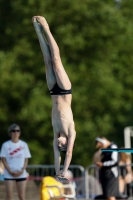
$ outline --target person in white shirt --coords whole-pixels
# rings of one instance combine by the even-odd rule
[[[11,140],[9,140],[3,143],[2,146],[0,156],[4,165],[4,175],[6,194],[6,200],[11,200],[13,192],[14,181],[16,181],[16,183],[18,194],[19,200],[25,200],[25,193],[27,174],[26,169],[28,162],[28,158],[32,157],[31,156],[27,143],[19,139],[21,132],[19,125],[15,124],[12,124],[8,129],[8,133],[11,138]]]

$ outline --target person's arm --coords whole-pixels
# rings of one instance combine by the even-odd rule
[[[6,159],[7,155],[7,151],[6,150],[7,148],[5,146],[5,142],[2,146],[1,151],[1,159],[5,169],[10,173],[8,174],[12,174],[10,175],[14,176],[14,172],[12,171],[11,170],[8,164]]]
[[[25,170],[28,164],[28,158],[25,158],[24,166],[22,168],[23,172]]]
[[[11,171],[11,170],[7,162],[5,157],[2,157],[2,161],[5,168],[9,173],[10,174],[13,176],[17,175],[16,174],[15,172]]]
[[[96,163],[101,161],[101,150],[99,150],[95,152],[93,158],[92,162],[95,164],[96,164]]]
[[[57,142],[57,138],[55,134],[54,136],[53,142],[54,156],[54,162],[56,174],[57,175],[61,174],[60,173],[60,166],[61,158],[60,153]]]
[[[129,166],[126,166],[127,172],[130,173],[132,172],[131,163],[131,159],[128,158],[126,164],[127,165]]]
[[[6,170],[11,174],[12,172],[9,166],[8,165],[8,164],[5,157],[2,157],[1,159]]]
[[[69,167],[72,157],[74,143],[76,134],[76,133],[75,129],[69,136],[68,138],[68,142],[66,154],[65,158],[64,165],[63,169],[61,173],[62,176],[65,176],[65,174]]]
[[[126,162],[127,163],[125,164],[129,166],[126,166],[126,167],[127,171],[127,173],[124,178],[125,182],[125,184],[128,184],[132,182],[132,171],[131,164],[131,160],[129,157]]]
[[[2,158],[2,163],[3,161],[4,166],[11,175],[15,177],[19,176],[23,173],[27,166],[28,162],[28,158],[25,158],[24,167],[23,165],[22,169],[19,170],[21,171],[15,172],[11,171],[7,163],[6,158]]]

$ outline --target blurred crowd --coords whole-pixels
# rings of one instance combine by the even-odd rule
[[[133,194],[133,182],[132,161],[131,154],[123,152],[118,153],[117,151],[101,151],[101,149],[105,149],[109,150],[113,149],[118,148],[117,144],[108,140],[107,138],[103,137],[98,137],[95,139],[95,143],[96,151],[93,156],[92,161],[92,168],[93,173],[89,171],[88,172],[88,183],[89,197],[87,198],[100,199],[114,200],[119,199],[126,199]],[[74,188],[76,195],[77,198],[85,198],[85,180],[83,177],[79,178],[75,178],[73,172],[69,169],[66,174],[66,178],[68,178],[70,182],[68,183]],[[3,181],[4,179],[4,165],[1,159],[0,160],[0,180]],[[67,190],[68,195],[69,194],[70,190]]]
[[[117,151],[113,151],[113,149],[118,148],[116,144],[113,142],[111,142],[104,137],[100,137],[95,139],[96,143],[96,148],[99,148],[96,152],[93,157],[93,162],[97,167],[98,165],[99,177],[99,183],[101,184],[102,188],[102,198],[104,199],[111,200],[122,199],[127,199],[130,195],[132,188],[133,177],[132,168],[131,166],[132,162],[131,155],[128,153],[122,152],[118,153]],[[101,149],[105,149],[110,150],[112,149],[112,151],[101,151]],[[101,198],[101,194],[95,198],[97,199]]]

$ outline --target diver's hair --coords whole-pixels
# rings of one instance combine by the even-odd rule
[[[58,147],[61,152],[66,153],[67,151],[67,146],[66,148],[62,148]],[[73,145],[73,150],[75,147],[75,145]]]
[[[9,136],[11,136],[11,134],[10,134],[15,127],[18,127],[20,131],[21,134],[21,130],[19,125],[14,123],[15,124],[13,124],[9,126],[7,131]]]
[[[67,149],[67,146],[66,148],[62,148],[58,147],[61,152],[66,153]]]

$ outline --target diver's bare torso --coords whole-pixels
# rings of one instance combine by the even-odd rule
[[[64,132],[67,137],[72,128],[74,129],[74,125],[73,116],[71,108],[71,104],[72,96],[71,94],[66,94],[68,95],[59,95],[61,96],[53,95],[52,98],[53,103],[52,112],[52,121],[53,129],[55,134],[59,134],[60,132]]]

